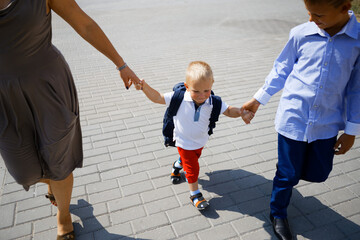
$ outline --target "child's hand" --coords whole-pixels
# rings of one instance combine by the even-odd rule
[[[335,153],[335,155],[339,155],[344,154],[348,151],[349,151],[352,146],[353,146],[355,140],[355,136],[351,135],[350,135],[343,133],[338,139],[334,147]]]
[[[241,116],[243,120],[246,124],[249,124],[255,115],[252,111],[244,110],[242,107],[241,109],[243,110]]]
[[[144,79],[140,79],[139,83],[134,83],[136,82],[133,83],[137,91],[138,90],[143,90],[143,88],[145,80]]]

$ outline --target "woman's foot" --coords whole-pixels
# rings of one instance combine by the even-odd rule
[[[75,239],[75,235],[74,231],[67,233],[63,235],[57,235],[57,240],[73,240]]]

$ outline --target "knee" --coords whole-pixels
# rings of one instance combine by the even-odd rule
[[[297,185],[300,179],[300,176],[299,176],[294,173],[283,175],[276,173],[276,175],[274,179],[274,184],[275,184],[280,187],[284,187],[293,186]]]

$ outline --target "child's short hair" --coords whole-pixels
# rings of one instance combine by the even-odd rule
[[[351,2],[353,0],[304,0],[305,3],[314,4],[328,4],[334,6],[336,8],[347,2]]]
[[[194,61],[190,63],[187,69],[186,75],[186,79],[187,83],[189,80],[205,80],[209,79],[213,81],[214,81],[213,76],[212,70],[210,66],[206,63],[202,61]]]

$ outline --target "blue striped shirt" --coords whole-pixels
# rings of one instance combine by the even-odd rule
[[[317,27],[315,23],[309,22],[299,25],[291,30],[289,40],[277,59],[262,88],[253,96],[263,105],[267,103],[272,95],[283,89],[275,120],[275,128],[279,134],[294,140],[311,142],[320,139],[326,139],[336,136],[341,129],[350,135],[360,135],[360,25],[352,11],[349,11],[350,19],[340,32],[331,37],[323,30]]]

